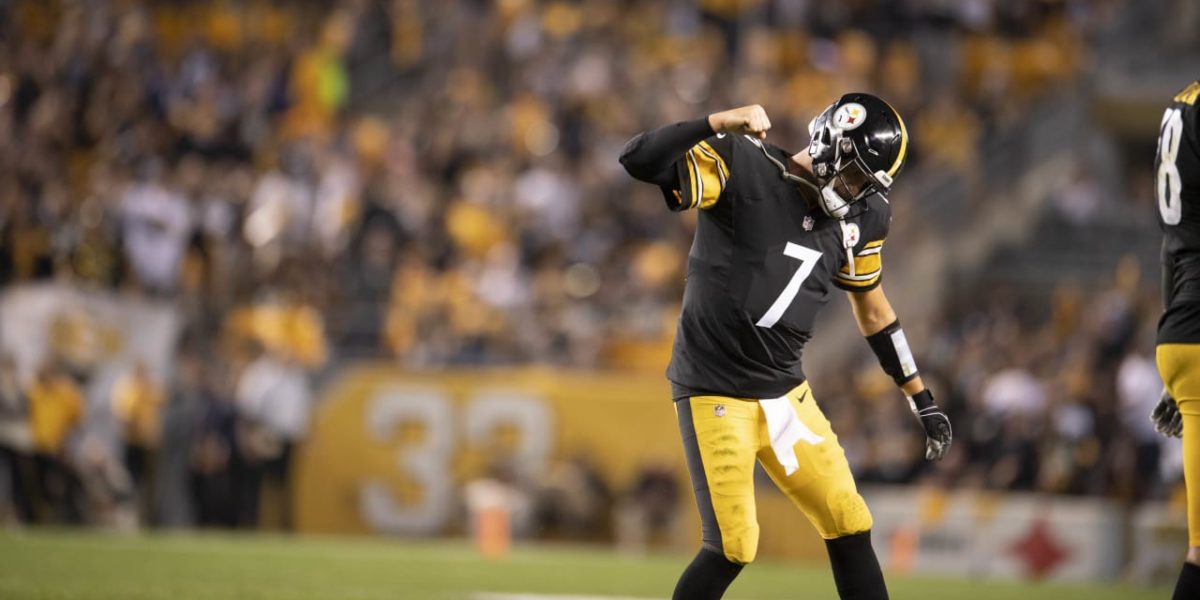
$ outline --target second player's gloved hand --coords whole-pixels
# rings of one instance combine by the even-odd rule
[[[914,415],[919,418],[926,432],[926,451],[925,456],[927,460],[939,460],[946,454],[952,444],[952,431],[949,419],[934,402],[933,395],[929,390],[925,389],[909,398],[910,407]]]
[[[1183,426],[1182,417],[1175,400],[1165,388],[1159,402],[1150,415],[1151,420],[1160,434],[1170,437],[1181,437]]]

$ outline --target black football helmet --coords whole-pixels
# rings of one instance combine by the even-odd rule
[[[812,161],[814,174],[820,184],[822,209],[832,218],[844,218],[849,212],[851,205],[873,193],[878,193],[886,197],[895,177],[903,167],[908,154],[908,136],[904,123],[896,110],[886,102],[873,95],[862,93],[850,93],[843,96],[814,119],[809,126],[811,140],[808,151]],[[850,185],[861,184],[856,191]]]

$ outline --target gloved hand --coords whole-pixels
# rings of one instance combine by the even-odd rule
[[[930,390],[926,389],[908,398],[912,412],[921,421],[926,433],[926,451],[925,456],[927,460],[940,460],[948,451],[952,442],[952,429],[949,419],[934,402],[933,396]]]
[[[1175,400],[1165,388],[1159,402],[1150,415],[1151,420],[1160,434],[1170,437],[1181,437],[1183,426],[1182,416]]]

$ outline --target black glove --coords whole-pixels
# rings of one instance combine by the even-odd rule
[[[1164,389],[1159,402],[1150,415],[1151,420],[1160,434],[1170,437],[1182,437],[1183,421],[1176,402],[1166,389]]]
[[[949,419],[934,402],[933,396],[930,390],[926,389],[908,398],[913,415],[919,418],[925,430],[927,438],[925,456],[927,460],[940,460],[946,453],[952,444],[952,431]]]

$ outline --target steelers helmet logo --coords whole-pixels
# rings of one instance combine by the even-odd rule
[[[833,120],[834,126],[842,130],[852,130],[857,128],[865,122],[867,114],[866,110],[861,104],[850,102],[839,107],[835,112],[833,116]]]

